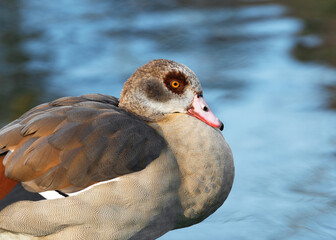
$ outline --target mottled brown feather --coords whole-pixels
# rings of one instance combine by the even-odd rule
[[[108,180],[126,174],[144,169],[150,162],[157,158],[166,144],[164,139],[152,128],[136,116],[123,110],[118,107],[118,99],[113,97],[99,94],[91,94],[78,97],[65,97],[32,109],[13,122],[0,129],[0,148],[3,153],[7,152],[4,160],[5,164],[5,173],[7,177],[23,182],[26,189],[32,191],[56,190],[64,188],[78,190],[100,181]]]
[[[0,153],[6,152],[23,139],[20,133],[23,126],[17,123],[16,124],[10,125],[5,126],[4,128],[0,129],[0,149],[2,149]]]

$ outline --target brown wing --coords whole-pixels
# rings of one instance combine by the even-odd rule
[[[119,176],[144,169],[150,162],[157,158],[166,144],[163,138],[152,128],[139,118],[123,110],[118,107],[118,99],[107,95],[93,94],[77,97],[68,97],[35,107],[16,120],[0,130],[0,154],[6,154],[3,163],[5,167],[5,175],[9,178],[19,181],[30,191],[41,191],[63,189],[79,190],[97,182],[112,179]]]

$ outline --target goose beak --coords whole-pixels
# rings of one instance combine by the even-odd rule
[[[224,125],[213,113],[209,107],[201,94],[198,94],[194,96],[192,103],[188,109],[188,114],[197,118],[209,125],[222,131],[224,129]]]

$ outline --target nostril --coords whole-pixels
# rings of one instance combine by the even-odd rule
[[[203,111],[208,112],[209,111],[208,107],[204,106],[203,109]]]

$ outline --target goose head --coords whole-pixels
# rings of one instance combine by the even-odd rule
[[[119,106],[124,109],[134,114],[147,121],[158,121],[170,114],[179,113],[185,113],[197,118],[202,121],[211,126],[218,129],[223,130],[223,124],[212,112],[203,97],[202,92],[202,88],[200,83],[194,72],[184,65],[170,60],[161,59],[153,60],[137,69],[135,72],[126,82],[121,93]]]

